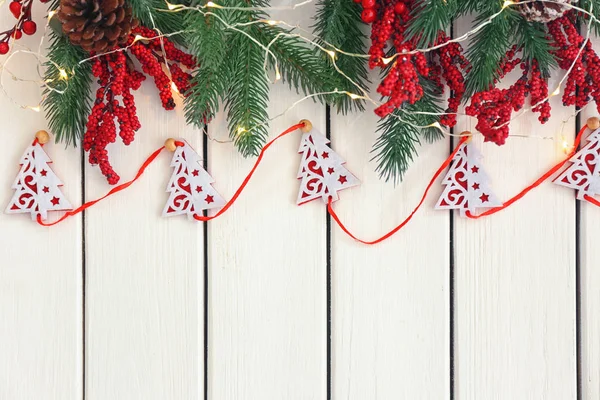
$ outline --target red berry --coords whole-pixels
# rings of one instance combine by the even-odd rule
[[[23,32],[27,35],[31,35],[35,34],[37,27],[35,22],[31,21],[25,21],[22,26],[22,28]]]
[[[13,32],[12,37],[17,40],[21,38],[22,36],[22,31],[18,29]]]
[[[397,14],[403,14],[406,10],[407,9],[405,4],[404,3],[399,1],[395,4],[394,9]]]
[[[21,14],[21,11],[22,7],[20,3],[16,1],[14,1],[10,3],[9,8],[11,12],[14,16],[15,18],[19,18]]]
[[[9,49],[9,45],[5,42],[1,42],[0,45],[0,54],[2,54],[3,55],[8,53]]]
[[[362,0],[362,5],[364,9],[368,9],[373,8],[375,7],[376,1],[374,0]]]
[[[376,11],[371,8],[367,8],[369,9],[364,9],[362,13],[361,12],[361,17],[362,21],[368,24],[374,22],[376,18]]]

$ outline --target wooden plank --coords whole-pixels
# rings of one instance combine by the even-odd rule
[[[579,243],[580,249],[580,315],[581,321],[580,330],[581,340],[580,359],[582,388],[581,399],[590,400],[600,398],[600,289],[600,272],[598,268],[600,264],[600,249],[596,243],[596,239],[600,233],[600,228],[597,223],[600,219],[600,209],[592,204],[585,202],[580,203],[580,239]],[[596,105],[592,103],[581,113],[581,126],[585,125],[588,117],[599,117]],[[594,37],[593,44],[597,52],[600,47],[600,39]]]
[[[333,398],[355,399],[396,398],[422,398],[425,392],[428,398],[449,399],[449,259],[449,213],[432,210],[436,199],[431,196],[424,204],[422,209],[406,227],[386,242],[373,246],[362,245],[349,238],[332,222],[332,331]],[[347,161],[346,167],[361,179],[361,186],[340,192],[340,200],[333,205],[342,221],[360,237],[371,240],[388,232],[408,216],[419,201],[430,179],[448,154],[449,141],[442,140],[434,144],[425,144],[419,148],[419,154],[400,185],[382,181],[377,175],[370,151],[378,135],[376,128],[378,119],[369,105],[364,113],[345,116],[332,114],[332,148]],[[375,85],[380,80],[377,73],[370,76]]]
[[[169,165],[172,154],[165,150],[148,169],[142,179],[125,191],[98,204],[86,212],[87,283],[86,332],[86,377],[87,399],[199,399],[203,397],[203,228],[201,223],[190,221],[184,216],[164,218],[160,215],[169,195],[165,190],[172,171]],[[186,126],[181,107],[169,113],[160,107],[157,91],[151,81],[146,81],[136,97],[138,113],[143,126],[130,147],[116,144],[110,146],[110,157],[123,182],[131,178],[149,154],[161,146],[167,137],[183,137],[202,155],[202,132]],[[86,196],[87,200],[97,198],[111,189],[97,168],[86,165]]]
[[[576,395],[575,320],[575,202],[572,194],[548,181],[508,209],[490,217],[476,221],[460,218],[457,213],[454,233],[456,280],[456,399],[467,399],[511,398],[544,399],[574,399]],[[544,126],[539,125],[536,114],[524,116],[511,123],[511,134],[549,137],[553,140],[512,137],[501,147],[484,143],[480,134],[474,140],[484,157],[483,161],[496,193],[501,200],[507,200],[531,183],[565,156],[561,146],[561,124],[573,111],[562,106],[560,97],[552,99],[552,119]],[[461,118],[456,131],[474,130],[476,120]],[[563,127],[566,137],[574,137],[574,121]],[[463,21],[457,25],[460,35],[470,27]],[[521,75],[519,71],[507,78],[506,82],[513,82]],[[558,83],[556,76],[549,83],[552,92]]]
[[[80,399],[82,394],[82,248],[82,217],[75,217],[52,228],[39,227],[28,214],[6,214],[1,212],[0,219],[0,380],[0,399]],[[36,131],[48,128],[43,113],[21,109],[1,94],[2,126],[0,137],[7,145],[0,160],[0,195],[2,211],[14,195],[11,186],[20,167],[19,161],[23,153],[33,140]],[[81,174],[79,149],[67,148],[53,141],[45,145],[45,150],[53,161],[51,167],[64,184],[60,189],[73,204],[79,204],[81,197]],[[6,72],[3,82],[8,93],[18,104],[36,106],[40,100],[41,93],[37,83],[14,82]],[[35,57],[17,54],[6,67],[22,78],[38,80]],[[4,13],[1,19],[2,26],[12,26],[15,18],[9,13]],[[39,45],[39,37],[33,38],[24,38],[20,43],[32,47]],[[59,218],[61,212],[49,212],[49,220]],[[36,17],[42,18],[39,12]]]
[[[296,178],[300,157],[298,151],[301,133],[297,132],[283,139],[271,148],[245,191],[229,211],[209,224],[209,298],[210,316],[208,397],[215,399],[326,399],[326,227],[324,206],[315,202],[299,207],[295,204],[299,183]],[[215,185],[226,198],[230,198],[250,169],[255,160],[242,158],[232,145],[209,142],[209,167],[217,181]],[[297,106],[270,124],[271,138],[303,118],[309,118],[318,129],[325,131],[325,107],[309,100]],[[301,97],[288,89],[286,84],[272,85],[269,115],[276,116]],[[295,12],[284,12],[272,17],[308,27],[313,7],[309,6]],[[227,136],[226,122],[222,115],[209,124],[210,135],[222,138]]]

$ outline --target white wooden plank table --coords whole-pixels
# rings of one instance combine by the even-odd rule
[[[0,215],[0,399],[177,400],[481,399],[597,400],[600,396],[600,254],[595,243],[600,231],[600,209],[576,201],[572,190],[546,183],[507,210],[483,220],[465,220],[452,213],[432,210],[442,185],[437,184],[413,222],[387,242],[370,248],[350,240],[328,216],[320,200],[296,207],[299,133],[282,139],[268,152],[248,187],[228,213],[207,224],[191,222],[184,217],[162,218],[161,212],[168,195],[164,189],[171,174],[169,153],[162,154],[137,184],[57,226],[41,229],[25,215]],[[387,232],[412,211],[434,171],[452,150],[450,138],[420,148],[420,156],[398,186],[378,180],[369,151],[376,138],[376,118],[371,112],[339,116],[308,100],[270,124],[271,138],[304,117],[332,139],[332,146],[363,184],[341,193],[334,210],[357,235],[370,240]],[[181,111],[167,113],[158,105],[154,86],[146,83],[135,97],[143,127],[131,146],[112,145],[111,158],[123,181],[132,177],[143,160],[169,137],[184,137],[204,158],[217,190],[229,199],[255,161],[241,158],[230,143],[219,143],[204,137],[202,132],[185,125]],[[561,126],[572,112],[555,99],[551,122],[541,127],[534,115],[524,116],[512,125],[512,132],[555,139],[511,138],[503,148],[476,141],[498,197],[505,201],[562,158],[561,131],[572,141],[577,129],[577,118]],[[42,114],[19,109],[5,97],[0,97],[5,155],[0,160],[0,198],[5,205],[10,198],[19,158],[37,130],[47,127]],[[45,147],[73,205],[102,196],[109,188],[97,168],[82,164],[80,150],[50,143]],[[280,83],[272,88],[270,114],[277,115],[301,97]],[[313,5],[275,16],[308,28],[315,9]],[[12,82],[7,86],[23,105],[39,102],[39,88],[18,86]],[[224,139],[228,134],[222,113],[208,127],[209,136]],[[32,74],[31,59],[15,59],[15,67]],[[473,129],[474,121],[462,118],[454,132]],[[593,104],[578,117],[579,124],[597,113]],[[455,32],[464,32],[467,26],[461,21]]]

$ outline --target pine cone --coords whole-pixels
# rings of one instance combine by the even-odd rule
[[[133,17],[130,5],[125,3],[125,0],[60,0],[58,16],[62,24],[63,33],[70,39],[71,43],[81,46],[85,51],[100,53],[111,50],[116,46],[125,42],[133,28],[137,27],[138,21]]]
[[[539,1],[518,6],[519,12],[529,21],[547,23],[559,18],[572,8],[558,3],[571,4],[577,3],[577,0],[553,0],[554,3]]]

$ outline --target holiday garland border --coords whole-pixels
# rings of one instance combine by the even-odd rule
[[[185,146],[185,143],[174,139],[167,139],[164,145],[152,153],[144,162],[134,177],[129,181],[114,187],[105,195],[95,200],[87,202],[75,209],[67,212],[57,220],[52,222],[45,222],[43,215],[47,210],[41,209],[39,204],[34,202],[30,203],[24,208],[15,212],[31,212],[38,224],[47,227],[55,225],[91,207],[102,200],[126,189],[138,180],[144,173],[147,167],[165,150],[173,152],[179,147]],[[470,141],[471,137],[467,132],[461,138],[453,153],[443,162],[431,179],[417,205],[407,218],[389,232],[374,240],[364,240],[355,235],[341,220],[334,210],[332,204],[334,200],[333,193],[325,191],[323,197],[328,212],[341,229],[351,238],[365,245],[375,245],[388,239],[407,225],[423,204],[432,187],[444,170],[448,168],[461,148]],[[474,214],[468,209],[464,215],[472,220],[490,216],[505,209],[524,197],[531,191],[549,179],[577,154],[577,150],[586,131],[597,131],[600,127],[600,118],[590,118],[578,134],[575,141],[574,148],[562,161],[553,166],[538,179],[501,205],[492,208],[479,214]],[[249,183],[256,170],[260,165],[265,154],[278,140],[298,130],[304,132],[307,136],[312,130],[312,124],[307,120],[303,120],[288,128],[266,144],[261,151],[253,166],[232,197],[223,206],[218,212],[211,216],[204,216],[192,210],[193,218],[198,221],[207,222],[219,217],[225,213],[237,200]],[[46,145],[49,140],[49,135],[44,131],[39,131],[31,147]],[[16,190],[20,184],[39,189],[36,181],[22,182],[19,177],[13,186]],[[600,202],[584,191],[582,198],[595,205],[600,207]],[[11,212],[11,205],[17,204],[13,199],[7,208],[7,212]],[[600,153],[596,153],[596,161],[600,161]],[[18,198],[16,193],[14,198]]]

